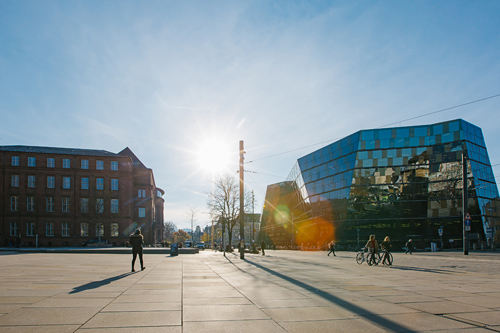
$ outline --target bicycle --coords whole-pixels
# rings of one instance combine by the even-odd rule
[[[379,262],[381,259],[383,264],[388,266],[392,265],[393,261],[393,257],[392,253],[389,252],[389,254],[386,250],[382,250],[382,255],[380,255],[380,257]],[[388,256],[385,261],[383,260],[387,253],[388,255]]]
[[[380,256],[379,252],[374,252],[376,251],[371,250],[368,254],[366,259],[369,266],[376,265],[380,262]]]
[[[365,254],[365,249],[362,249],[362,250],[358,252],[356,256],[356,260],[357,264],[361,265],[366,259]]]

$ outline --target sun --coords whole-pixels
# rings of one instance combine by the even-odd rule
[[[231,165],[234,165],[237,160],[233,161],[235,154],[231,150],[229,146],[226,142],[219,140],[212,140],[203,142],[199,147],[198,154],[198,163],[203,170],[207,173],[214,175],[223,173],[229,171]],[[233,150],[237,151],[237,147]]]

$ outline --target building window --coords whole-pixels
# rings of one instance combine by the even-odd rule
[[[97,199],[96,200],[96,212],[99,213],[104,213],[104,199],[100,198],[99,198]]]
[[[80,229],[81,237],[88,237],[89,235],[89,224],[87,223],[81,223]]]
[[[96,169],[99,170],[104,170],[104,162],[101,160],[97,160],[96,163]]]
[[[110,231],[110,236],[113,237],[118,237],[119,235],[119,224],[117,223],[111,223],[110,226],[111,230]]]
[[[118,186],[118,179],[111,179],[111,190],[116,191],[119,189]]]
[[[62,200],[62,212],[70,212],[70,198],[68,197],[63,197]]]
[[[19,187],[19,175],[11,175],[11,187]]]
[[[81,160],[81,169],[89,169],[89,161],[87,160]]]
[[[139,207],[138,210],[138,217],[141,218],[145,218],[146,216],[146,209],[143,207]]]
[[[55,168],[55,158],[47,158],[47,167],[50,168]]]
[[[71,166],[71,164],[70,159],[63,159],[63,168],[70,168]]]
[[[47,176],[47,188],[55,188],[55,176]]]
[[[18,223],[16,222],[10,222],[10,236],[18,236],[19,230]]]
[[[33,212],[35,209],[35,197],[33,196],[28,196],[27,199],[27,211],[29,212]]]
[[[28,157],[28,167],[36,167],[36,157]]]
[[[62,225],[62,236],[65,237],[69,237],[69,233],[70,229],[69,227],[69,223],[65,222],[63,222]]]
[[[111,199],[111,213],[119,213],[119,203],[118,199]]]
[[[27,222],[26,227],[26,235],[29,236],[35,236],[35,223],[33,222]]]
[[[19,209],[19,197],[17,196],[11,196],[10,199],[10,210],[13,211],[18,211]]]
[[[31,188],[35,188],[36,184],[36,176],[32,175],[29,175],[28,178],[28,187]]]
[[[81,213],[88,213],[89,211],[89,199],[87,198],[81,198]]]
[[[144,189],[139,189],[138,192],[138,197],[141,198],[141,197],[145,198],[146,196],[146,190]]]
[[[52,222],[48,222],[50,223],[46,223],[46,236],[54,236],[54,223]]]
[[[11,166],[19,166],[19,156],[12,156],[11,159]]]
[[[46,211],[49,212],[54,212],[54,197],[46,197]]]
[[[103,237],[104,235],[104,224],[102,223],[96,223],[96,236],[99,237]]]
[[[88,191],[89,187],[89,178],[85,177],[82,177],[81,180],[81,189],[87,189]]]
[[[71,187],[71,177],[63,177],[63,189],[70,189]]]
[[[99,190],[103,190],[104,188],[104,179],[102,178],[96,178],[96,189]]]
[[[118,162],[116,161],[111,161],[111,170],[117,171],[118,169]]]

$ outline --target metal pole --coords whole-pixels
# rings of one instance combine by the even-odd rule
[[[468,255],[468,241],[466,225],[466,217],[468,214],[468,192],[467,169],[467,158],[464,153],[462,156],[462,168],[463,173],[462,177],[463,185],[462,205],[463,217],[463,249],[464,255]]]
[[[240,240],[241,238],[244,242],[244,170],[243,166],[244,156],[244,145],[243,141],[240,141],[239,146],[240,159],[239,162],[240,187]],[[240,250],[240,259],[244,259],[244,248]]]

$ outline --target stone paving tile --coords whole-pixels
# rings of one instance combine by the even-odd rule
[[[225,288],[214,288],[201,290],[195,289],[188,289],[183,291],[183,297],[191,298],[198,297],[215,297],[213,298],[220,297],[243,297],[243,295],[237,290],[233,288],[229,288],[223,287]]]
[[[342,309],[330,307],[310,307],[306,308],[265,308],[261,310],[278,323],[294,321],[306,321],[342,319],[354,318],[355,316],[347,311],[345,311]]]
[[[470,295],[472,296],[462,297],[448,297],[447,300],[478,306],[488,308],[499,308],[500,306],[500,299],[496,297],[487,296],[479,295]]]
[[[97,314],[84,324],[83,328],[110,328],[156,326],[181,326],[181,311],[159,311],[141,312],[137,311],[135,312],[101,312]]]
[[[404,306],[411,308],[421,311],[433,314],[452,314],[470,312],[482,312],[489,311],[489,309],[482,307],[451,301],[444,301],[440,302],[416,303],[408,303]]]
[[[94,308],[103,307],[110,303],[114,299],[110,298],[93,298],[85,299],[81,298],[79,299],[61,298],[51,297],[53,298],[48,298],[25,307],[26,308],[38,308],[43,307],[54,308],[69,308],[73,307],[82,308],[89,307]],[[57,312],[57,309],[53,310]]]
[[[365,319],[370,320],[380,326],[386,328],[387,331],[408,332],[418,332],[442,329],[450,330],[451,332],[468,328],[477,328],[472,325],[442,317],[420,312],[413,312],[415,313],[401,314],[381,315],[377,317],[365,317]],[[394,326],[390,324],[394,322]],[[384,322],[385,319],[388,322]]]
[[[99,312],[114,312],[127,311],[131,312],[134,311],[138,312],[147,311],[182,311],[181,303],[157,303],[159,302],[151,303],[146,302],[136,303],[123,303],[113,302],[105,307]]]
[[[388,331],[363,319],[356,318],[354,319],[345,319],[335,320],[315,321],[287,322],[281,323],[281,325],[287,332],[294,333],[301,333],[305,332],[312,333],[337,332],[386,332]]]
[[[138,332],[145,333],[182,333],[182,326],[160,326],[156,327],[146,326],[141,326],[140,329],[136,327],[131,327],[109,328],[81,328],[75,331],[77,333],[134,333]]]
[[[28,296],[22,296],[18,297],[14,296],[2,296],[4,297],[0,297],[0,304],[21,304],[34,303],[42,300],[48,298],[45,296],[32,297]]]
[[[158,294],[153,293],[151,294],[126,294],[118,296],[113,302],[118,303],[141,303],[145,302],[147,303],[152,302],[156,302],[160,303],[165,302],[181,302],[181,290],[168,290],[170,291]]]
[[[187,305],[183,307],[183,322],[206,321],[240,320],[261,319],[269,319],[269,317],[262,311],[254,305],[219,305],[213,306],[209,305],[193,306],[192,305],[188,306]]]
[[[457,313],[453,314],[453,317],[469,320],[487,325],[491,325],[492,326],[496,325],[500,325],[500,316],[499,316],[497,311],[488,311],[486,312],[481,312],[461,313]]]
[[[219,305],[251,305],[252,303],[247,298],[241,297],[191,297],[193,298],[183,297],[183,305],[186,306],[193,305],[197,306],[202,305],[212,306]]]
[[[316,307],[329,306],[329,303],[319,300],[312,299],[306,298],[299,299],[257,299],[253,300],[256,306],[263,309],[264,308],[268,309],[271,308],[295,308],[312,307]]]
[[[101,308],[22,308],[0,317],[0,326],[10,326],[17,325],[21,326],[34,325],[62,325],[83,324],[98,312]]]
[[[377,298],[388,302],[397,304],[404,303],[418,303],[433,302],[437,302],[442,301],[442,299],[433,297],[418,295],[412,294],[414,295],[394,296],[378,296]]]
[[[71,333],[77,331],[80,325],[38,325],[34,326],[1,326],[0,331],[3,333],[34,333],[32,332],[41,333]]]
[[[282,327],[272,320],[254,320],[248,321],[237,320],[233,321],[225,321],[203,322],[184,322],[183,329],[183,333],[211,333],[215,332],[220,333],[255,333],[259,332],[274,333],[283,333],[287,332]]]

